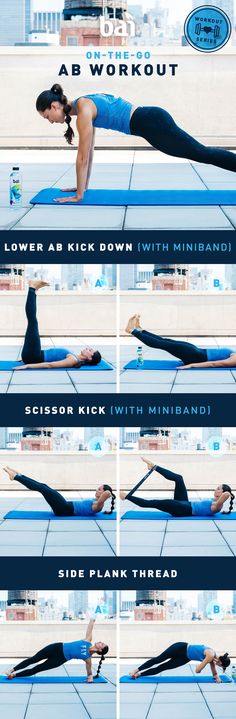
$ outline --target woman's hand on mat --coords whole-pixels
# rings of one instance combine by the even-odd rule
[[[93,683],[93,675],[89,675],[87,678],[87,683]]]
[[[19,366],[13,367],[14,372],[16,369],[17,371],[27,369],[29,366],[30,368],[30,365],[24,364]]]
[[[201,664],[197,665],[195,669],[195,673],[200,674],[202,669],[201,668]]]
[[[219,684],[220,683],[222,683],[222,681],[218,675],[217,673],[214,677],[213,676],[215,682]]]
[[[177,367],[177,370],[183,370],[195,367],[198,365],[195,364],[189,364],[185,365],[182,365]]]
[[[151,469],[156,465],[148,459],[147,459],[143,457],[141,457],[141,460],[147,465],[148,469]]]
[[[14,480],[14,479],[19,472],[8,466],[4,466],[6,467],[3,467],[4,473],[5,471],[8,475],[10,480]]]

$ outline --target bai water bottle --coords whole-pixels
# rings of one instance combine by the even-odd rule
[[[20,208],[22,205],[22,179],[20,171],[20,169],[18,166],[14,166],[10,175],[10,207],[14,209],[15,208]]]
[[[138,346],[137,349],[137,369],[141,369],[143,366],[144,361],[143,354],[143,350],[142,346]]]

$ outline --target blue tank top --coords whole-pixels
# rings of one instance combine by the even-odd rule
[[[69,349],[61,347],[51,347],[44,350],[44,361],[47,362],[57,361],[64,360],[67,356],[68,354],[72,354],[77,360],[79,363],[79,359],[78,356],[69,350]]]
[[[88,650],[92,645],[92,643],[85,640],[80,640],[78,641],[63,643],[63,652],[66,660],[68,661],[72,659],[81,659],[86,661],[91,655]]]
[[[91,99],[97,107],[97,115],[93,123],[94,127],[104,128],[121,132],[125,134],[131,134],[130,127],[130,117],[132,108],[132,104],[130,102],[118,97],[108,94],[95,94],[97,93],[80,96],[81,97]],[[76,105],[78,98],[74,102],[74,107],[76,111]]]
[[[204,645],[188,645],[187,648],[187,655],[189,660],[203,661],[205,659],[205,655],[204,653],[206,649],[210,648]]]
[[[94,515],[94,512],[92,508],[93,503],[97,500],[94,498],[92,499],[79,500],[73,501],[74,510],[74,514],[78,516],[87,516]]]
[[[195,501],[191,501],[192,513],[193,516],[212,516],[217,513],[212,512],[211,507],[212,503],[215,501],[213,497],[212,499],[208,499]]]
[[[234,350],[230,348],[224,347],[220,348],[209,348],[205,351],[207,351],[207,357],[208,361],[214,361],[227,359],[231,356],[230,355],[234,353]],[[236,365],[236,360],[235,362],[235,367]]]

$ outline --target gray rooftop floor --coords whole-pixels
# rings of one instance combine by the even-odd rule
[[[103,556],[116,556],[116,520],[107,521],[97,520],[78,521],[72,520],[3,520],[4,516],[8,511],[18,509],[25,511],[29,510],[50,510],[44,499],[32,498],[20,498],[16,495],[1,499],[0,522],[0,556]],[[68,498],[75,499],[76,497],[67,494]],[[85,496],[80,493],[80,497]]]
[[[200,370],[189,369],[184,371],[172,370],[125,370],[124,365],[136,358],[137,343],[131,346],[129,337],[121,339],[120,360],[120,391],[123,393],[148,393],[146,394],[161,393],[173,394],[180,393],[207,393],[225,393],[236,394],[236,370],[198,369]],[[201,338],[192,336],[180,338],[195,344],[200,347],[210,347],[229,346],[236,350],[236,344],[235,337],[229,337],[223,338],[211,337]],[[150,348],[142,345],[144,359],[171,360],[175,359],[167,352]]]
[[[60,163],[55,161],[56,153],[42,149],[37,151],[17,151],[17,159],[22,168],[24,194],[22,208],[14,211],[9,208],[9,196],[8,191],[9,175],[12,165],[9,160],[13,151],[1,151],[0,207],[2,207],[0,229],[11,230],[40,229],[108,229],[112,230],[133,229],[192,229],[217,230],[222,229],[231,230],[236,227],[236,207],[229,206],[215,207],[190,207],[151,207],[147,208],[139,206],[135,207],[84,207],[32,206],[28,203],[34,194],[45,186],[55,186],[61,188],[75,185],[75,163],[76,153],[71,153],[72,162],[68,162],[68,153],[64,154],[65,159],[63,163],[63,151],[60,152]],[[122,150],[116,151],[107,149],[102,151],[97,150],[90,184],[91,188],[130,189],[236,189],[235,173],[198,163],[175,159],[154,150]]]
[[[107,684],[64,684],[48,685],[16,684],[12,681],[5,685],[0,685],[0,704],[1,716],[5,719],[41,719],[42,715],[46,719],[69,719],[115,719],[116,711],[115,665],[107,663],[102,675],[109,679]],[[68,663],[61,667],[46,673],[60,676],[78,674],[85,675],[84,663]],[[4,674],[5,670],[16,663],[20,659],[12,660],[12,664],[7,660],[1,659],[0,674]],[[96,667],[96,662],[94,662],[94,670]]]
[[[134,681],[134,685],[120,684],[121,702],[120,719],[166,719],[212,719],[234,719],[236,711],[236,684],[197,684],[193,685],[189,684],[138,684]],[[127,674],[144,660],[138,659],[129,664],[121,666],[122,674]],[[174,671],[179,675],[194,673],[191,664]],[[165,671],[166,675],[171,673]]]
[[[148,521],[148,515],[146,520],[122,520],[120,526],[120,553],[124,556],[223,556],[236,556],[236,521],[232,520],[195,520],[154,520]],[[141,497],[153,499],[167,497],[171,498],[171,493],[148,492],[150,493],[140,492]],[[143,510],[139,507],[126,500],[121,502],[121,515],[130,510],[141,511]],[[204,496],[190,492],[189,495],[190,501]],[[137,491],[136,496],[140,496]]]
[[[116,393],[116,349],[114,345],[98,343],[95,340],[93,347],[101,352],[103,358],[112,365],[113,370],[93,370],[89,371],[71,370],[51,370],[44,369],[17,371],[0,371],[0,394],[25,393],[52,393],[59,394],[68,393],[77,394],[84,393],[93,394],[94,392],[107,393]],[[0,349],[0,360],[20,360],[21,356],[21,350],[23,341],[17,338],[13,340],[14,344],[10,343],[8,338],[1,338]],[[88,342],[75,338],[57,338],[46,338],[42,340],[42,349],[51,346],[60,346],[69,347],[72,352],[79,352],[82,346],[86,345]]]

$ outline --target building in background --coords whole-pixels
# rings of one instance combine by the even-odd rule
[[[69,605],[69,609],[72,614],[73,618],[81,618],[81,616],[85,617],[88,607],[88,591],[85,590],[81,591],[74,591],[69,593],[69,599],[68,603]]]
[[[53,451],[53,438],[52,434],[53,432],[52,428],[47,428],[37,427],[33,428],[23,427],[22,431],[22,435],[20,443],[20,447],[22,451]]]
[[[150,590],[138,590],[136,593],[136,604],[134,610],[134,617],[135,621],[162,621],[166,619],[166,591]]]
[[[113,34],[108,36],[102,35],[101,30],[100,19],[103,15],[104,20],[108,20],[112,21],[115,30],[120,20],[125,20],[127,9],[127,0],[65,0],[61,28],[60,41],[61,45],[74,46],[115,46],[126,45],[128,42],[128,37]]]
[[[27,621],[31,620],[35,621],[38,617],[37,607],[38,603],[38,592],[33,590],[9,590],[8,595],[6,611],[6,619],[9,621]]]
[[[47,31],[54,34],[60,34],[60,29],[62,17],[62,13],[57,11],[50,10],[50,0],[49,0],[48,5],[49,6],[47,10],[39,10],[33,13],[33,25],[32,30],[37,31]]]
[[[29,35],[32,23],[32,8],[33,0],[10,0],[10,2],[5,2],[5,0],[1,2],[0,15],[0,45],[12,46],[18,43],[23,43],[28,42]]]
[[[117,594],[115,591],[109,590],[110,591],[105,590],[104,593],[104,602],[107,612],[110,617],[115,617],[117,613]]]
[[[213,602],[216,601],[218,596],[218,592],[215,590],[204,590],[204,591],[198,593],[198,610],[203,619],[207,619],[208,617],[208,612],[207,610],[212,601]]]
[[[75,290],[82,286],[84,277],[84,264],[68,264],[66,265],[62,265],[61,270],[61,279],[62,285],[65,289],[70,290]]]
[[[110,289],[114,289],[116,288],[117,280],[117,266],[114,264],[102,264],[102,274],[106,279],[108,283],[108,285]]]

